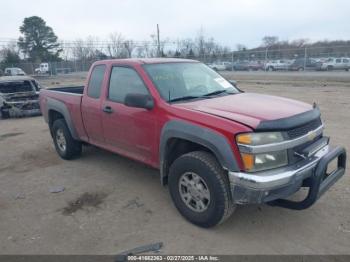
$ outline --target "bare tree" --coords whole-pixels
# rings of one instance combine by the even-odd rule
[[[0,68],[8,65],[12,65],[11,66],[20,62],[21,58],[20,57],[20,51],[15,41],[7,43],[7,46],[3,47],[0,51]]]
[[[214,50],[217,49],[217,45],[218,46],[215,42],[213,37],[210,38],[206,40],[204,38],[204,44],[203,42],[204,47],[204,51],[206,55],[210,55],[213,54]]]
[[[60,55],[63,59],[67,61],[68,60],[73,56],[72,51],[72,46],[68,43],[67,43],[64,41],[59,41],[60,46],[62,47],[62,51]]]
[[[195,47],[195,43],[194,42],[191,38],[186,38],[188,39],[178,40],[177,43],[177,50],[180,54],[183,57],[187,57],[190,53],[192,49],[192,53]]]
[[[279,40],[280,39],[276,36],[264,36],[262,40],[264,48],[265,47],[270,47],[277,44]]]
[[[291,45],[299,48],[302,47],[307,46],[305,45],[309,44],[309,39],[303,38],[294,40],[290,43]]]
[[[88,56],[88,52],[85,46],[85,44],[84,40],[80,39],[76,39],[78,40],[75,40],[72,47],[72,51],[73,55],[76,60],[82,61],[86,60]]]
[[[236,47],[237,51],[243,51],[247,50],[246,46],[242,44],[237,44]]]
[[[196,39],[195,40],[198,53],[199,56],[204,56],[205,54],[205,38],[204,31],[203,27],[201,27],[198,33],[198,35]]]
[[[124,47],[125,49],[124,42],[124,38],[121,33],[115,32],[109,35],[109,42],[107,46],[107,51],[110,57],[116,58],[120,58],[122,55]]]
[[[129,39],[130,40],[126,40],[124,43],[124,46],[127,53],[127,57],[130,58],[132,57],[132,53],[136,46],[133,40]]]

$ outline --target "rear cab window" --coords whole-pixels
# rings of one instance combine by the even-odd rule
[[[97,65],[93,68],[88,85],[87,95],[92,98],[99,98],[101,94],[101,90],[105,72],[106,70],[106,65]]]

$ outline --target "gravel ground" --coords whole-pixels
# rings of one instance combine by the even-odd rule
[[[59,158],[55,151],[46,125],[41,117],[0,120],[0,254],[114,254],[141,245],[161,241],[165,244],[160,254],[210,253],[215,254],[349,254],[350,238],[350,183],[349,172],[310,209],[302,211],[294,211],[262,205],[239,207],[231,218],[225,223],[213,229],[201,229],[185,221],[174,208],[167,190],[160,185],[158,171],[114,154],[92,147],[85,147],[82,158],[72,161],[64,161]],[[223,73],[226,77],[236,79],[243,90],[253,92],[276,95],[297,99],[310,103],[317,102],[322,111],[322,116],[326,126],[325,134],[331,136],[331,143],[345,146],[350,151],[349,129],[350,123],[350,72],[304,72],[300,73],[276,72],[234,72]],[[85,73],[75,75],[38,79],[44,86],[83,84]],[[56,194],[49,191],[63,191]]]

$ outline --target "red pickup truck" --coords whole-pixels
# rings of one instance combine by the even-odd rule
[[[170,193],[176,207],[183,216],[193,223],[202,227],[210,227],[222,222],[231,215],[237,204],[263,203],[298,210],[308,208],[345,173],[346,157],[345,149],[341,147],[330,148],[329,138],[323,135],[323,125],[318,107],[286,98],[243,92],[213,70],[198,61],[181,59],[167,59],[129,59],[98,61],[91,66],[85,87],[69,87],[40,90],[40,106],[45,119],[48,124],[58,154],[64,159],[72,159],[81,155],[83,144],[91,144],[147,164],[160,170],[160,180],[163,185],[168,185]],[[287,199],[302,187],[309,188],[307,198],[297,202]],[[328,167],[330,162],[336,162],[336,167],[330,171]]]

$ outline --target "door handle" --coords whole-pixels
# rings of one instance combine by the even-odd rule
[[[104,106],[103,111],[104,112],[110,114],[114,112],[114,110],[109,106]]]

